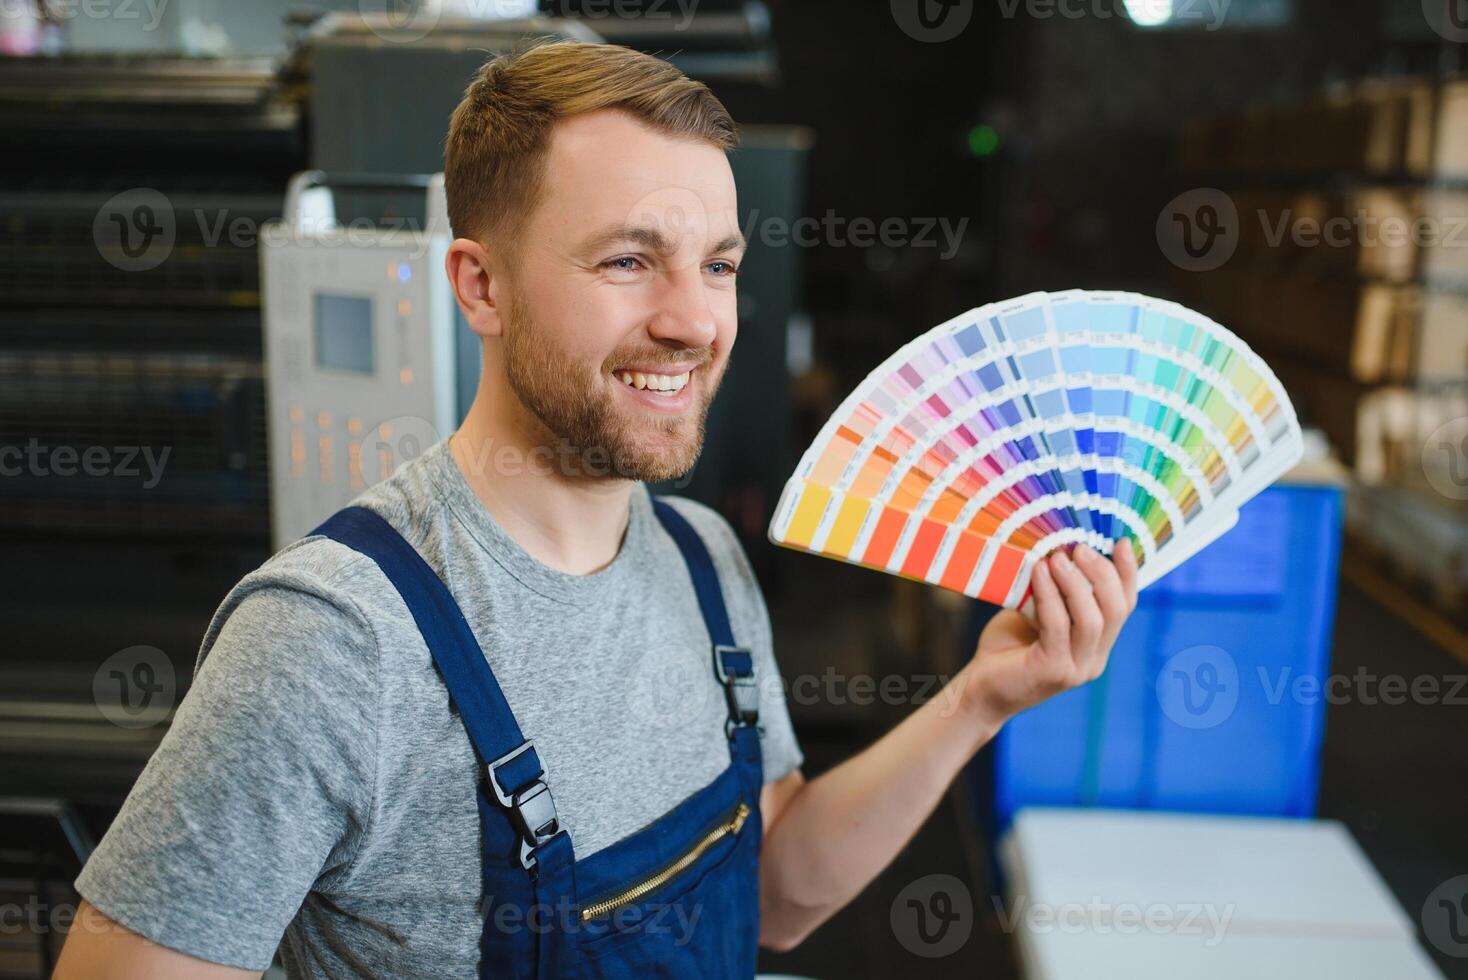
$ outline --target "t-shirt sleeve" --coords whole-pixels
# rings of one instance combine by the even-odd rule
[[[248,593],[218,630],[171,725],[116,818],[75,882],[78,893],[112,920],[160,944],[208,961],[257,971],[268,968],[286,928],[315,882],[346,871],[372,808],[377,728],[376,644],[370,625],[350,601],[330,593],[271,585]]]

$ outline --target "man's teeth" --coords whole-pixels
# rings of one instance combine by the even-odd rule
[[[656,391],[668,394],[673,394],[681,390],[690,377],[688,372],[677,375],[664,375],[638,372],[618,371],[613,374],[626,385],[639,389]]]

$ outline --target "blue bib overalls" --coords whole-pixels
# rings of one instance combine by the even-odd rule
[[[751,651],[736,646],[712,559],[696,531],[668,502],[654,497],[654,511],[683,554],[711,641],[709,665],[726,692],[730,764],[717,778],[649,826],[579,861],[568,834],[559,824],[549,782],[533,745],[526,740],[456,601],[422,556],[381,517],[362,507],[347,507],[313,530],[373,559],[400,593],[423,636],[477,756],[484,918],[479,973],[480,978],[753,977],[756,965],[762,759],[757,727],[759,702]]]

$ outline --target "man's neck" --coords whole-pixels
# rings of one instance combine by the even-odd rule
[[[514,431],[513,426],[495,425],[473,409],[449,441],[450,452],[476,497],[505,532],[538,561],[561,572],[577,575],[594,573],[612,562],[620,548],[629,521],[632,481],[621,479],[593,480],[573,478],[559,471],[560,458],[543,449],[536,455],[536,441]]]

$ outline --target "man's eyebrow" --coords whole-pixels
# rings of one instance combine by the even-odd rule
[[[586,240],[581,249],[586,253],[594,253],[623,242],[630,242],[649,249],[656,253],[666,255],[676,251],[675,246],[658,229],[636,226],[617,226],[603,231]],[[746,248],[747,244],[741,233],[734,233],[720,240],[710,250],[710,254]]]
[[[716,243],[710,254],[728,251],[744,251],[747,247],[747,243],[741,233],[736,233],[728,236]]]

